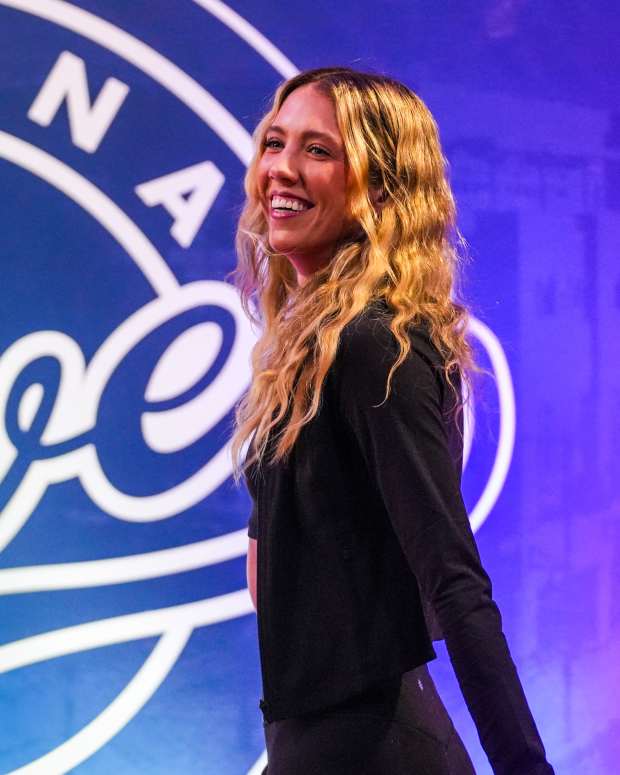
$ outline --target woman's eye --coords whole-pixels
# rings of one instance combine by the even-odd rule
[[[282,143],[279,139],[275,138],[267,138],[264,142],[264,148],[276,149],[282,147]]]
[[[314,155],[329,155],[327,151],[323,148],[319,146],[315,145],[311,145],[308,150]]]

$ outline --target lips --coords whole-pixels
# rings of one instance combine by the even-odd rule
[[[302,214],[315,206],[313,203],[303,198],[285,191],[272,192],[269,198],[271,206],[270,211],[271,215],[276,218],[289,217]]]

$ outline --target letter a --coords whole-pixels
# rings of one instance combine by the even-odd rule
[[[115,78],[107,79],[95,101],[91,104],[84,60],[65,50],[60,55],[30,108],[28,118],[42,126],[49,126],[66,98],[72,143],[90,154],[96,151],[128,93],[130,87]]]
[[[182,247],[189,247],[205,218],[224,182],[224,176],[211,161],[200,163],[141,184],[135,188],[136,193],[146,206],[162,205],[175,220],[169,232]]]

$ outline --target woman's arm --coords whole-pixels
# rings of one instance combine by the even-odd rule
[[[477,727],[479,737],[496,775],[549,775],[553,773],[527,703],[502,630],[501,614],[492,598],[490,579],[483,569],[460,492],[459,479],[450,452],[444,416],[444,391],[449,389],[435,365],[437,355],[424,332],[417,329],[411,333],[413,349],[393,376],[390,397],[384,402],[387,375],[399,349],[385,321],[363,320],[343,333],[336,380],[342,410],[366,460],[369,474],[375,481],[396,534],[425,599],[434,607],[462,693]]]
[[[246,567],[246,573],[248,588],[253,604],[255,610],[257,609],[256,596],[256,576],[257,554],[257,540],[249,537]]]
[[[257,610],[257,597],[256,593],[257,585],[257,553],[258,531],[258,513],[257,502],[258,494],[256,485],[253,479],[252,472],[246,472],[245,479],[247,488],[252,500],[252,508],[248,523],[248,548],[246,564],[246,575],[248,588],[255,611]],[[248,455],[252,454],[252,447],[249,448]]]

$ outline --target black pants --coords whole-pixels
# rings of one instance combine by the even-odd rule
[[[269,764],[262,775],[273,775],[476,775],[472,763],[439,696],[426,665],[406,673],[395,685],[371,690],[355,698],[320,712],[264,724]]]

